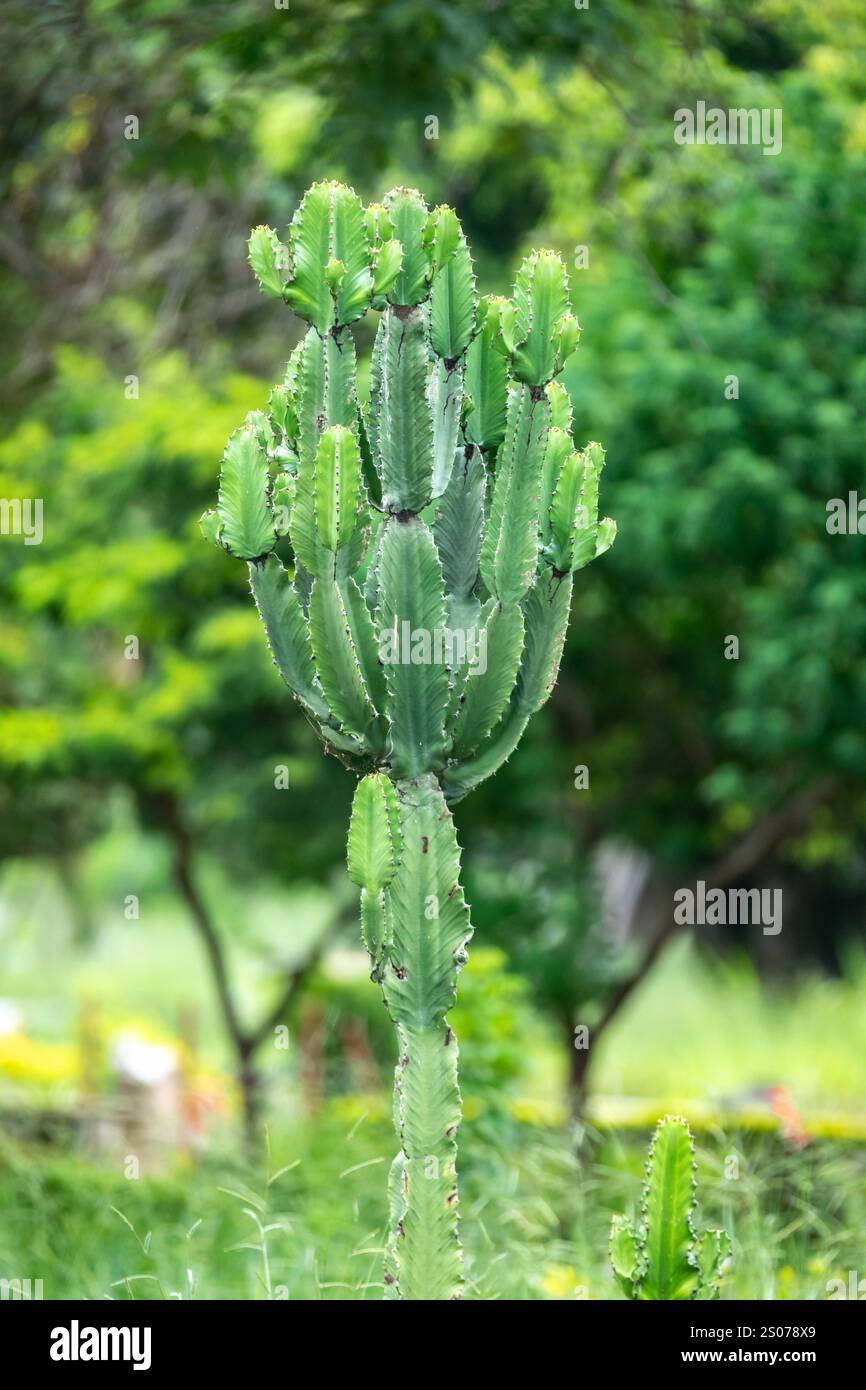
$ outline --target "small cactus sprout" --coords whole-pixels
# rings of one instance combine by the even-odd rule
[[[618,1214],[613,1217],[610,1240],[610,1255],[613,1271],[627,1298],[635,1300],[708,1300],[718,1297],[721,1281],[731,1258],[731,1242],[726,1230],[695,1228],[696,1191],[694,1141],[684,1118],[667,1116],[658,1123],[649,1152],[638,1223]]]
[[[568,393],[555,379],[578,340],[565,267],[552,251],[533,252],[518,271],[513,298],[478,298],[471,253],[457,216],[450,207],[428,208],[418,191],[399,187],[365,210],[351,189],[331,181],[309,188],[283,241],[267,226],[254,229],[248,246],[251,266],[265,295],[285,301],[309,326],[263,412],[253,412],[225,446],[216,508],[201,520],[205,536],[248,564],[251,588],[276,666],[325,744],[358,778],[348,842],[349,873],[361,892],[361,933],[397,1035],[395,1118],[400,1147],[389,1178],[390,1226],[384,1277],[387,1297],[455,1299],[463,1286],[457,1227],[456,1135],[461,1115],[456,1038],[447,1020],[472,928],[459,880],[460,858],[450,807],[507,760],[555,683],[568,619],[574,574],[613,543],[615,523],[597,516],[603,452],[597,443],[574,449]],[[369,373],[369,400],[359,400],[352,324],[371,308],[379,314]]]

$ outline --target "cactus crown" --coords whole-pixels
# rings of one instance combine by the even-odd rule
[[[229,440],[223,457],[217,506],[201,520],[205,535],[248,563],[251,586],[278,670],[329,748],[359,775],[348,844],[349,871],[361,891],[361,931],[398,1037],[394,1114],[401,1147],[391,1171],[386,1291],[405,1299],[449,1299],[461,1293],[461,1262],[457,1237],[456,1134],[460,1118],[456,1040],[446,1020],[472,928],[459,880],[459,850],[448,805],[490,775],[513,750],[555,682],[568,616],[573,574],[611,545],[615,524],[597,516],[602,447],[573,448],[569,396],[554,379],[579,338],[564,266],[551,251],[532,253],[519,268],[512,298],[478,299],[469,247],[452,208],[428,208],[416,191],[399,187],[365,210],[352,190],[332,182],[313,185],[295,213],[285,245],[270,228],[256,227],[249,240],[250,262],[264,293],[287,302],[310,326],[263,412],[253,412]],[[371,361],[369,401],[359,402],[352,324],[370,308],[381,311]],[[277,551],[285,536],[292,550],[291,580]]]
[[[359,773],[381,768],[397,779],[435,773],[450,800],[462,795],[510,753],[531,713],[543,703],[555,680],[574,573],[612,544],[615,524],[598,518],[598,485],[605,454],[598,444],[574,450],[567,392],[553,380],[579,339],[564,264],[552,251],[532,252],[518,270],[512,299],[477,298],[471,253],[455,213],[444,205],[430,211],[417,191],[397,187],[366,210],[352,190],[332,181],[311,186],[292,220],[287,245],[268,227],[257,227],[249,239],[249,259],[264,294],[285,300],[310,326],[263,412],[253,412],[229,440],[223,458],[217,507],[201,520],[205,535],[250,564],[252,588],[278,668],[331,750]],[[369,402],[359,402],[351,325],[371,308],[381,311],[371,363]],[[295,559],[292,584],[276,551],[286,535]],[[479,767],[477,755],[493,734],[495,746]]]
[[[696,1229],[696,1170],[694,1142],[685,1118],[666,1116],[659,1121],[649,1150],[638,1223],[622,1215],[614,1215],[611,1226],[610,1257],[614,1274],[629,1299],[642,1300],[712,1299],[718,1296],[721,1279],[731,1257],[731,1240],[724,1229]]]

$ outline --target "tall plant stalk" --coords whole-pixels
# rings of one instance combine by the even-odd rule
[[[264,293],[286,301],[310,326],[263,412],[253,412],[227,442],[216,509],[202,518],[203,533],[249,564],[251,588],[280,674],[330,750],[359,776],[348,839],[349,871],[360,888],[362,935],[397,1035],[395,1121],[400,1147],[390,1175],[390,1229],[384,1275],[387,1295],[412,1300],[456,1298],[463,1288],[457,1207],[456,1138],[461,1113],[456,1040],[447,1018],[471,933],[450,806],[502,765],[556,682],[575,573],[612,544],[616,525],[598,517],[598,488],[604,457],[599,444],[574,449],[568,393],[554,379],[579,340],[564,265],[551,251],[532,252],[518,270],[512,298],[477,299],[471,252],[452,208],[429,209],[416,191],[399,187],[365,210],[351,189],[333,182],[313,185],[294,216],[286,245],[266,226],[252,232],[249,258]],[[359,402],[352,324],[371,308],[380,312],[371,364],[369,402]]]

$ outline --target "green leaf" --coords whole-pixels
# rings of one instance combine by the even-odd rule
[[[454,755],[461,759],[469,756],[493,728],[503,714],[514,686],[524,641],[524,624],[521,609],[516,605],[504,609],[497,605],[492,611],[479,635],[475,663],[469,665],[461,701],[454,725]]]
[[[488,591],[498,597],[504,607],[519,601],[527,590],[535,573],[538,551],[541,476],[549,429],[550,406],[545,397],[534,398],[529,386],[521,385],[513,390],[509,399],[506,435],[497,457],[497,468],[487,529],[481,549],[481,572]]]
[[[337,424],[329,428],[320,439],[316,458],[314,483],[316,524],[320,544],[326,549],[333,552],[346,545],[354,533],[357,525],[360,496],[360,455],[358,445],[351,430]]]
[[[240,558],[253,559],[272,551],[276,539],[274,520],[269,499],[269,479],[267,455],[258,438],[254,423],[247,422],[232,434],[224,452],[220,476],[217,510],[222,526],[220,539],[229,551]]]
[[[287,281],[290,275],[290,261],[288,248],[282,243],[273,229],[267,226],[262,225],[253,229],[248,240],[248,260],[261,290],[268,297],[283,299]]]
[[[495,296],[480,300],[478,312],[479,331],[469,346],[466,365],[465,390],[472,403],[465,422],[466,441],[488,449],[495,449],[501,443],[505,433],[508,377],[506,360],[501,350],[500,317],[504,300]]]
[[[460,365],[449,367],[443,359],[436,359],[430,371],[427,381],[427,394],[432,420],[433,446],[432,498],[438,498],[446,490],[454,466],[463,397],[463,369]]]
[[[393,512],[422,510],[431,497],[433,473],[433,424],[427,392],[427,353],[422,312],[418,309],[408,311],[388,309],[383,314],[378,327],[371,371],[371,395],[369,419],[370,442],[382,482],[382,505]]]
[[[565,267],[560,257],[551,251],[532,252],[523,262],[517,274],[513,295],[514,313],[514,339],[513,372],[519,380],[535,386],[546,385],[557,369],[557,354],[561,346],[560,330],[564,327],[558,322],[570,309],[568,282]]]
[[[391,225],[393,237],[402,245],[403,251],[401,269],[387,297],[391,305],[411,306],[419,304],[427,295],[430,275],[430,264],[425,238],[428,210],[426,203],[416,190],[399,187],[391,190],[384,198],[384,207]]]
[[[430,329],[433,352],[440,358],[452,363],[461,356],[469,345],[475,325],[476,291],[471,254],[456,215],[451,208],[439,207],[431,215],[435,220],[432,251],[433,273],[430,308]]]
[[[371,894],[377,894],[390,883],[396,871],[400,852],[399,813],[395,791],[388,777],[380,773],[372,773],[358,782],[354,797],[347,846],[348,870],[353,882]]]
[[[445,719],[449,697],[448,670],[435,644],[444,642],[446,615],[442,568],[429,528],[415,516],[405,521],[390,516],[382,530],[377,560],[379,599],[377,624],[382,642],[391,721],[390,752],[395,777],[416,777],[441,765],[445,750]]]
[[[643,1190],[642,1210],[646,1267],[640,1290],[640,1298],[650,1300],[679,1300],[689,1298],[697,1287],[698,1273],[689,1256],[694,1239],[693,1216],[695,1200],[695,1170],[692,1139],[685,1119],[667,1116],[658,1124],[650,1149],[646,1179]]]
[[[331,710],[344,731],[364,740],[370,739],[371,747],[376,751],[379,741],[377,733],[377,714],[365,684],[351,635],[343,596],[335,580],[324,574],[315,579],[310,598],[309,614],[310,636],[319,679]]]

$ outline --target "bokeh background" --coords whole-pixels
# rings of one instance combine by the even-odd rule
[[[257,293],[244,256],[251,225],[284,227],[309,181],[336,176],[370,201],[400,182],[458,208],[485,292],[507,292],[522,253],[542,243],[564,254],[584,338],[566,370],[578,439],[606,443],[603,506],[620,524],[615,550],[580,576],[560,683],[517,755],[457,811],[476,932],[456,1011],[466,1112],[460,1142],[469,1291],[478,1298],[615,1298],[604,1249],[610,1212],[634,1207],[648,1126],[665,1110],[685,1112],[697,1133],[703,1210],[735,1237],[729,1292],[759,1298],[828,1297],[829,1281],[865,1274],[866,821],[866,546],[861,536],[827,534],[827,503],[862,484],[866,363],[866,14],[858,0],[590,0],[360,0],[210,1],[6,0],[1,11],[0,497],[44,500],[43,543],[0,535],[0,1276],[43,1280],[44,1297],[379,1297],[392,1035],[358,945],[355,895],[342,866],[352,779],[328,760],[272,668],[242,574],[198,534],[226,436],[280,376],[301,324]],[[675,926],[672,893],[696,883],[783,890],[784,930]],[[782,110],[784,147],[677,145],[672,113],[697,103]]]

